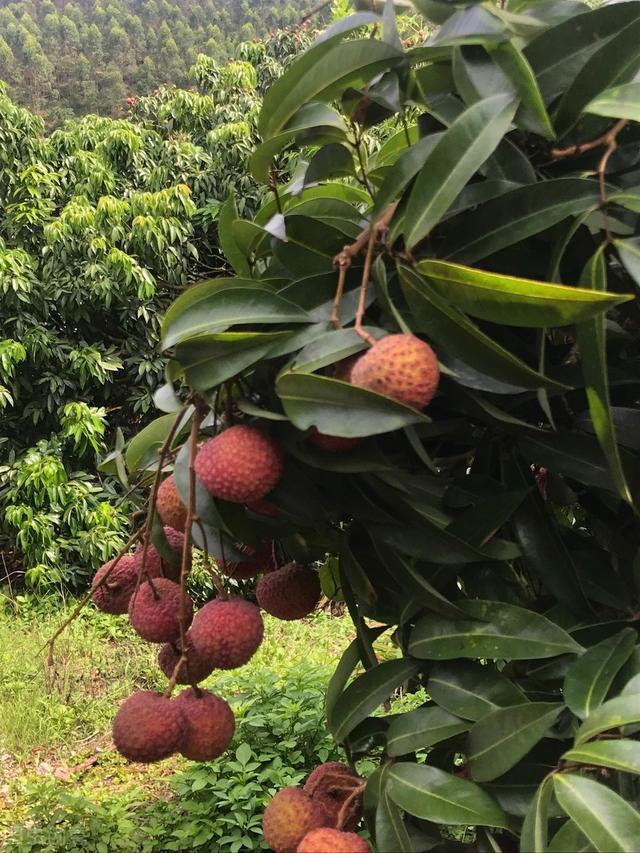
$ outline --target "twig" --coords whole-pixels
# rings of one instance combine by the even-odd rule
[[[627,120],[620,120],[605,136],[606,149],[598,165],[597,171],[599,184],[601,206],[603,214],[606,238],[609,244],[612,240],[606,207],[607,203],[606,184],[605,176],[608,163],[610,158],[617,148],[617,134],[627,125]]]
[[[366,309],[366,298],[372,265],[373,255],[377,234],[377,230],[374,226],[370,231],[367,250],[360,289],[359,300],[355,318],[355,331],[360,337],[372,346],[376,342],[375,338],[366,331],[363,326],[363,320]]]
[[[366,787],[366,781],[354,789],[352,793],[346,798],[341,807],[338,816],[336,824],[338,829],[342,830],[349,814],[349,808],[355,800],[361,797]]]
[[[619,132],[625,127],[628,122],[626,119],[621,119],[608,131],[597,138],[589,142],[578,144],[564,148],[553,148],[551,151],[551,156],[553,160],[557,160],[581,154],[587,152],[603,145],[608,146],[615,140]]]
[[[338,283],[334,299],[330,321],[335,329],[341,329],[342,325],[339,314],[340,305],[343,297],[345,281],[346,279],[347,265],[340,263],[339,270]]]

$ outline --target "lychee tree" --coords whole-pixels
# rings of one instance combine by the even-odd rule
[[[162,527],[171,518],[186,531],[180,564],[179,641],[163,653],[170,681],[164,698],[135,698],[130,727],[147,718],[152,743],[133,743],[138,752],[182,750],[191,725],[180,706],[205,719],[196,685],[186,699],[168,700],[177,681],[187,681],[190,655],[197,671],[243,662],[262,634],[255,604],[243,600],[212,567],[219,595],[190,620],[186,589],[193,543],[225,567],[255,562],[259,604],[286,618],[310,589],[292,563],[320,571],[324,592],[344,600],[358,635],[338,664],[327,693],[327,723],[351,766],[367,755],[381,764],[364,785],[348,769],[323,768],[324,784],[278,793],[264,818],[267,841],[276,850],[320,850],[333,832],[353,831],[356,804],[376,850],[635,850],[640,836],[640,704],[638,468],[640,368],[636,288],[640,281],[640,81],[640,1],[591,8],[581,2],[510,0],[499,4],[418,0],[369,4],[334,24],[277,80],[265,97],[251,172],[273,192],[253,220],[239,219],[232,199],[220,215],[221,245],[237,274],[193,285],[168,308],[162,331],[162,352],[170,357],[166,386],[155,396],[164,413],[129,443],[123,458],[130,472],[150,482],[151,495],[130,606],[146,583],[146,627],[170,606],[146,561],[152,547],[176,565]],[[425,15],[425,42],[403,44],[401,11]],[[427,698],[416,710],[396,714],[387,700],[422,687]],[[280,179],[278,158],[294,146],[305,156],[292,181]],[[374,643],[384,633],[392,639],[396,653],[380,663]],[[173,728],[154,733],[168,706]],[[340,807],[331,811],[321,798],[339,793]],[[115,721],[120,742],[123,736],[126,702]],[[108,571],[97,586],[109,593]]]

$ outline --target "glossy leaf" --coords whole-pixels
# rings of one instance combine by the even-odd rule
[[[640,82],[636,81],[622,85],[610,88],[602,92],[585,107],[585,112],[607,117],[625,119],[640,122]]]
[[[566,632],[540,614],[513,605],[500,602],[473,600],[467,600],[454,603],[470,617],[466,620],[453,620],[431,615],[420,620],[410,636],[409,651],[414,657],[441,660],[455,659],[459,657],[496,659],[507,658],[511,660],[545,658],[567,653],[578,653],[583,649]]]
[[[555,284],[498,274],[437,260],[424,260],[417,265],[419,272],[427,278],[435,291],[458,307],[474,316],[496,323],[528,327],[560,326],[572,324],[590,318],[632,298],[629,296]]]
[[[551,778],[545,778],[541,785],[537,789],[523,823],[520,838],[520,853],[547,853],[549,805],[553,791],[553,783]]]
[[[602,732],[619,728],[626,725],[640,723],[640,694],[632,694],[618,697],[607,701],[589,715],[579,728],[575,736],[575,745],[579,746]]]
[[[310,161],[305,173],[304,184],[308,185],[334,177],[345,177],[353,174],[355,170],[353,155],[345,146],[334,141],[324,146],[317,151]]]
[[[176,420],[176,414],[172,413],[158,417],[145,427],[132,438],[127,447],[125,454],[125,462],[130,473],[158,463],[158,452],[165,441]],[[192,410],[187,410],[180,418],[180,427],[176,435],[177,438],[188,424]]]
[[[590,842],[573,820],[567,820],[551,839],[548,849],[548,853],[593,853],[594,849]]]
[[[507,76],[513,85],[515,90],[522,101],[525,124],[527,128],[550,140],[555,139],[555,134],[534,74],[524,54],[516,47],[512,41],[507,41],[491,47],[491,56]]]
[[[562,703],[534,702],[527,702],[520,705],[498,709],[484,716],[474,724],[469,733],[466,752],[472,777],[477,781],[484,782],[492,780],[508,771],[542,739],[555,721],[563,707]]]
[[[333,714],[333,711],[347,684],[353,672],[360,661],[360,653],[357,639],[354,639],[344,651],[328,685],[325,700],[325,706],[327,718]],[[385,630],[385,626],[377,626],[379,627],[369,629],[371,642]]]
[[[573,763],[584,764],[590,766],[600,766],[629,773],[640,774],[640,742],[626,739],[615,740],[597,741],[586,743],[569,751],[563,755],[563,760]]]
[[[563,692],[566,704],[580,719],[585,719],[603,703],[618,672],[631,655],[637,640],[637,632],[631,628],[626,629],[588,649],[570,668],[565,679]]]
[[[554,778],[554,791],[560,805],[600,853],[634,853],[640,834],[640,813],[611,789],[589,778],[571,774],[557,774]]]
[[[434,133],[420,139],[400,156],[386,176],[378,191],[372,215],[373,219],[378,218],[385,210],[388,205],[399,197],[405,188],[423,167],[441,137],[443,133]]]
[[[470,106],[442,136],[427,159],[416,181],[408,201],[404,229],[407,245],[412,248],[431,231],[473,175],[492,153],[509,126],[515,111],[515,104],[510,96],[496,95]]]
[[[232,195],[222,204],[218,220],[218,237],[221,249],[229,262],[237,273],[242,276],[251,277],[251,272],[248,260],[238,245],[232,233],[232,222],[238,218],[238,214],[235,201]]]
[[[389,798],[387,790],[389,768],[384,766],[381,770],[380,786],[374,822],[374,833],[377,849],[382,853],[413,853],[414,849],[401,811],[395,803]]]
[[[438,707],[427,707],[403,714],[394,719],[388,730],[386,752],[393,757],[408,754],[431,746],[468,730],[470,724]]]
[[[618,239],[613,242],[627,271],[637,284],[640,285],[640,240],[636,237],[632,237],[627,239]]]
[[[451,775],[435,767],[405,763],[397,763],[390,769],[388,777],[388,791],[391,798],[400,808],[416,817],[436,823],[450,826],[463,825],[494,826],[507,826],[507,818],[495,801],[479,786],[474,783]]]
[[[433,701],[450,713],[475,722],[500,707],[523,704],[526,697],[519,687],[491,665],[484,665],[470,661],[452,661],[445,663],[436,663],[431,670],[427,690]]]

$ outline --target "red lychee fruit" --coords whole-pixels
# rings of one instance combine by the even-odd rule
[[[371,848],[367,841],[355,833],[341,831],[331,828],[323,827],[312,830],[302,839],[297,848],[297,853],[371,853]]]
[[[332,372],[332,377],[338,380],[346,382],[351,382],[351,375],[354,365],[360,357],[362,353],[358,353],[343,359],[333,365]]]
[[[287,787],[278,792],[268,804],[263,815],[262,826],[265,840],[275,853],[296,853],[297,847],[305,836],[313,829],[328,825],[330,819],[320,804],[315,802],[301,789],[293,787]]]
[[[238,549],[247,555],[247,560],[234,562],[221,560],[217,561],[218,569],[226,576],[238,580],[244,580],[252,578],[259,574],[271,571],[275,568],[272,543],[269,542],[256,549],[246,545],[236,545]]]
[[[159,761],[169,756],[180,749],[187,733],[187,722],[178,703],[156,692],[145,690],[134,693],[121,704],[113,722],[113,739],[117,750],[125,757],[132,761],[148,763]]]
[[[315,800],[319,801],[331,817],[331,825],[336,826],[345,801],[349,798],[349,803],[342,817],[342,828],[346,830],[354,830],[362,817],[362,795],[350,797],[363,782],[362,778],[347,765],[339,762],[326,762],[315,768],[306,780],[303,790]]]
[[[199,683],[209,676],[213,671],[214,667],[197,652],[192,644],[189,630],[185,636],[187,652],[186,667],[184,661],[177,671],[176,684],[184,684]],[[160,668],[169,680],[171,678],[181,656],[179,641],[175,643],[167,643],[161,649],[158,656],[158,663]]]
[[[158,490],[156,504],[156,509],[164,524],[175,530],[184,532],[187,514],[187,509],[179,495],[173,475],[169,475],[161,484]]]
[[[150,642],[163,643],[176,641],[180,635],[180,586],[165,578],[156,578],[149,582],[143,583],[131,599],[129,610],[130,622],[139,635]],[[193,612],[193,604],[191,598],[185,594],[185,627],[190,624]]]
[[[375,343],[355,364],[351,373],[352,384],[374,391],[417,409],[424,409],[436,393],[439,381],[439,368],[437,358],[430,346],[415,336],[408,334],[397,334],[385,337]]]
[[[173,564],[163,559],[156,546],[149,542],[145,563],[146,575],[153,578],[162,576],[178,582],[180,578],[180,560],[184,539],[184,534],[178,530],[165,526],[164,533],[168,545],[176,555],[177,562]],[[137,572],[142,568],[144,552],[144,545],[140,544],[134,553],[134,559]]]
[[[259,610],[254,604],[237,597],[226,599],[214,599],[199,610],[195,617],[190,633],[191,641],[196,652],[213,667],[223,669],[232,669],[242,666],[248,662],[260,645],[263,637],[264,627],[262,617]]]
[[[210,761],[222,755],[227,749],[235,731],[235,720],[232,710],[226,701],[208,691],[189,688],[180,693],[176,700],[187,722],[187,732],[180,748],[181,755],[195,761]]]
[[[264,499],[248,502],[246,505],[248,509],[260,515],[275,518],[280,516],[280,510],[275,505]]]
[[[195,462],[196,475],[205,488],[213,495],[225,501],[244,503],[264,498],[275,486],[280,478],[283,467],[282,451],[272,437],[254,427],[246,425],[236,425],[225,430],[205,443],[198,451]]]
[[[319,601],[321,592],[318,573],[306,567],[294,563],[290,563],[266,575],[261,579],[256,588],[256,597],[259,604],[266,612],[280,619],[287,620],[301,619],[313,612]]]
[[[334,453],[342,453],[350,450],[358,446],[362,442],[362,438],[354,437],[343,437],[327,435],[318,431],[314,426],[308,436],[309,442],[324,451]]]
[[[117,615],[123,614],[127,612],[130,600],[137,584],[137,572],[133,555],[124,555],[111,571],[113,560],[106,563],[98,569],[92,581],[92,598],[97,608],[106,613]],[[107,579],[103,581],[109,571]]]

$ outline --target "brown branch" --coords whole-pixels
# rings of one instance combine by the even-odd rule
[[[340,264],[339,269],[338,283],[334,299],[330,321],[335,329],[341,329],[342,325],[339,314],[340,307],[343,296],[347,270],[348,266],[344,264]]]
[[[553,148],[551,151],[551,156],[553,160],[557,160],[579,155],[604,145],[609,146],[612,140],[615,144],[615,139],[619,132],[625,127],[628,122],[626,119],[621,119],[608,131],[597,138],[589,142],[573,145],[566,148]]]
[[[349,816],[349,808],[355,800],[361,797],[366,787],[366,782],[364,782],[357,787],[353,791],[345,800],[342,805],[338,814],[336,825],[339,830],[342,830],[346,821]]]
[[[607,203],[606,182],[606,171],[608,164],[610,158],[617,148],[617,135],[623,130],[627,123],[627,120],[620,120],[616,124],[605,136],[606,149],[598,165],[597,171],[600,195],[600,201],[603,214],[606,238],[609,244],[612,240],[606,207]]]
[[[355,319],[355,331],[360,337],[372,346],[377,341],[363,328],[363,321],[366,308],[366,300],[372,265],[374,249],[377,235],[377,230],[374,226],[370,231],[367,250],[360,289],[359,299]]]

